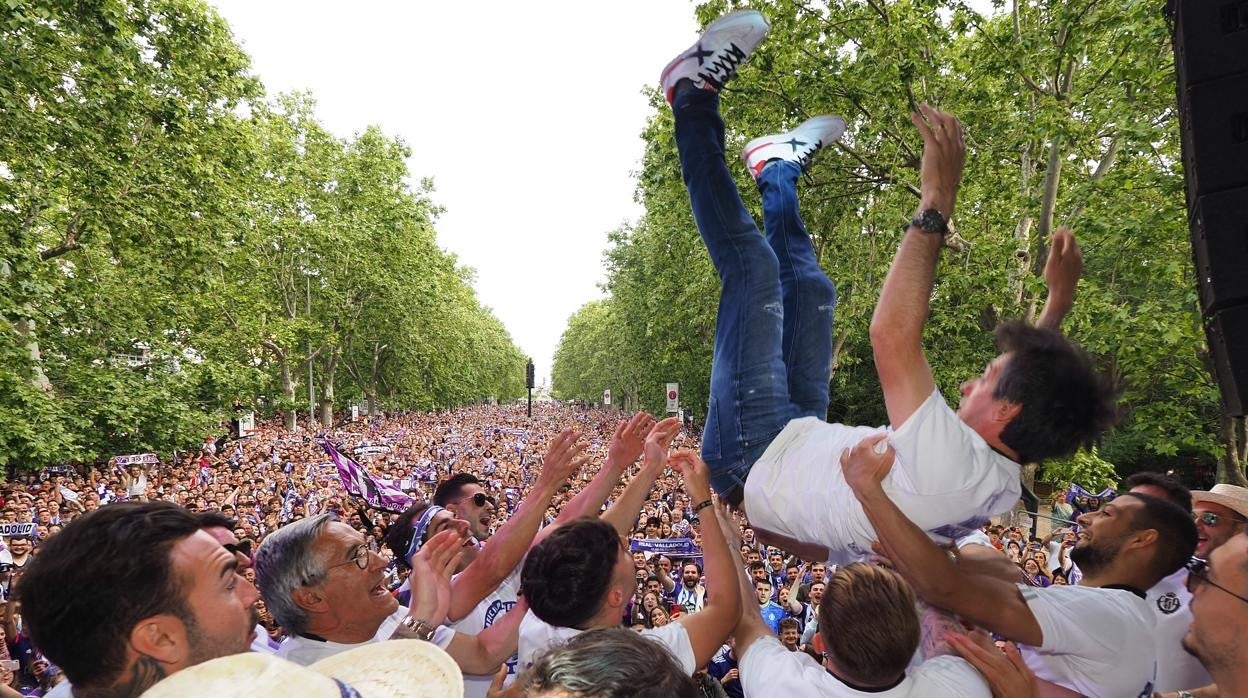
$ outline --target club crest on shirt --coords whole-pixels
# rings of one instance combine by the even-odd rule
[[[1168,592],[1157,599],[1157,606],[1160,611],[1167,615],[1175,613],[1181,606],[1181,602],[1178,597],[1174,592]]]

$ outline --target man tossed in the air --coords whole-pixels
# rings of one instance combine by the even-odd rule
[[[716,490],[733,505],[741,506],[764,539],[810,559],[848,559],[866,554],[875,535],[840,470],[839,454],[880,429],[827,423],[835,288],[819,265],[797,208],[796,183],[815,152],[840,138],[846,125],[839,117],[817,116],[787,133],[753,139],[742,154],[762,196],[764,237],[743,205],[724,160],[724,125],[718,113],[719,91],[767,34],[768,24],[757,11],[739,11],[714,21],[695,45],[678,56],[662,72],[661,83],[674,114],[677,146],[694,217],[721,281],[708,414],[701,448]],[[891,428],[888,440],[898,455],[884,487],[909,518],[936,537],[955,538],[977,528],[990,516],[1010,509],[1020,496],[1019,464],[1065,455],[1096,439],[1114,418],[1114,391],[1085,353],[1071,344],[1057,329],[1071,306],[1081,267],[1080,251],[1068,230],[1056,233],[1045,274],[1050,293],[1036,327],[1010,322],[996,332],[1001,352],[979,376],[963,384],[956,413],[938,392],[921,344],[938,257],[952,216],[965,154],[960,122],[952,116],[926,106],[911,118],[924,138],[920,206],[905,233],[884,284],[871,325],[871,341]]]

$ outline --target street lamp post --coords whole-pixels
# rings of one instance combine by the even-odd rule
[[[535,383],[535,368],[531,358],[527,360],[526,369],[526,384],[528,391],[528,417],[532,418],[532,393]]]

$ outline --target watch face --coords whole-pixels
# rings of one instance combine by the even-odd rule
[[[945,218],[940,212],[935,209],[925,209],[911,222],[925,232],[944,235],[948,230]]]

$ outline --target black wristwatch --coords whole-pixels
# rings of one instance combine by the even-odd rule
[[[949,235],[949,229],[948,220],[939,210],[932,208],[921,211],[913,217],[908,225],[918,228],[926,233],[938,235],[943,237]]]

